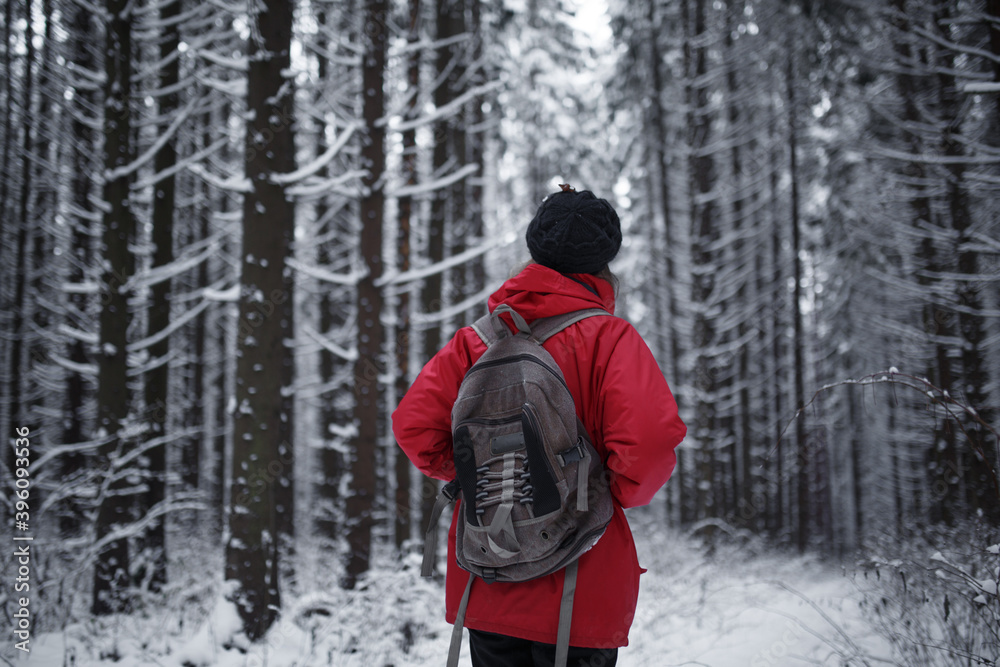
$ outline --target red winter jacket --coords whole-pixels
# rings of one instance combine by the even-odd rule
[[[674,450],[686,433],[673,397],[649,349],[634,328],[621,318],[597,317],[585,319],[552,337],[544,345],[559,365],[575,400],[577,411],[611,475],[615,512],[602,539],[580,558],[570,640],[573,646],[604,648],[626,646],[636,606],[640,572],[632,535],[622,508],[647,504],[669,477],[676,463]],[[452,339],[423,369],[393,414],[393,430],[400,447],[422,472],[442,481],[455,478],[450,415],[463,376],[486,347],[470,327],[460,329]],[[473,583],[465,621],[466,627],[547,643],[555,643],[564,571],[526,582]],[[501,302],[509,305],[528,320],[596,306],[614,313],[614,289],[604,280],[583,273],[572,276],[583,284],[541,265],[533,264],[507,282],[488,299],[491,313]],[[470,574],[458,567],[455,556],[456,522],[460,509],[456,507],[449,533],[446,590],[446,619],[452,624]]]

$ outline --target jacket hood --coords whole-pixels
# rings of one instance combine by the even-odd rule
[[[563,274],[539,264],[530,264],[517,275],[506,281],[488,300],[488,307],[491,313],[500,304],[507,304],[529,321],[540,318],[588,308],[601,308],[614,315],[615,305],[614,287],[605,280],[590,274]]]

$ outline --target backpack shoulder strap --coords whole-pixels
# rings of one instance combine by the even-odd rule
[[[471,326],[474,331],[488,348],[498,341],[500,337],[492,323],[492,314],[487,314],[475,321]]]
[[[500,304],[493,311],[475,321],[472,326],[474,330],[487,347],[490,347],[499,340],[510,334],[506,324],[498,317],[503,313],[509,313],[520,333],[529,334],[531,331],[525,319],[511,307],[506,304]]]
[[[595,316],[613,316],[605,310],[597,308],[593,308],[570,312],[537,320],[532,323],[531,329],[532,333],[531,338],[542,344],[552,336],[573,324],[587,318]]]

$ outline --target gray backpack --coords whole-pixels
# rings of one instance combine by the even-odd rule
[[[488,349],[464,376],[452,413],[452,428],[457,479],[445,486],[435,506],[427,532],[422,575],[431,576],[437,539],[437,517],[461,491],[464,505],[457,526],[457,560],[460,567],[472,573],[461,602],[452,637],[448,666],[457,665],[467,604],[473,580],[478,577],[489,583],[527,581],[566,568],[556,647],[556,667],[566,664],[577,559],[602,536],[614,512],[605,469],[576,413],[574,401],[559,367],[542,345],[550,336],[587,317],[609,314],[601,309],[583,310],[534,321],[531,326],[512,308],[504,304],[472,325]],[[513,335],[498,315],[509,312],[519,331]]]

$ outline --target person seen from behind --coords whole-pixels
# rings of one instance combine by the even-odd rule
[[[672,473],[676,462],[675,451],[687,432],[673,396],[652,353],[634,327],[622,318],[602,316],[586,318],[553,335],[543,345],[559,366],[575,402],[576,411],[604,464],[613,501],[613,516],[602,537],[579,558],[569,641],[568,665],[615,666],[619,647],[626,646],[636,607],[641,572],[630,527],[622,509],[648,504]],[[614,314],[618,281],[608,267],[620,249],[622,238],[619,218],[612,205],[592,193],[566,187],[544,199],[527,229],[526,242],[533,261],[488,298],[490,313],[504,303],[530,322],[572,311],[597,308]],[[564,570],[527,581],[489,583],[475,581],[469,592],[464,624],[469,629],[472,664],[476,667],[525,667],[553,665]],[[455,478],[451,415],[460,384],[469,368],[486,350],[486,345],[471,327],[464,327],[427,363],[400,402],[391,422],[399,446],[422,473],[447,482]],[[446,619],[453,624],[470,576],[456,561],[456,524],[462,510],[459,501],[449,530],[446,584]]]

